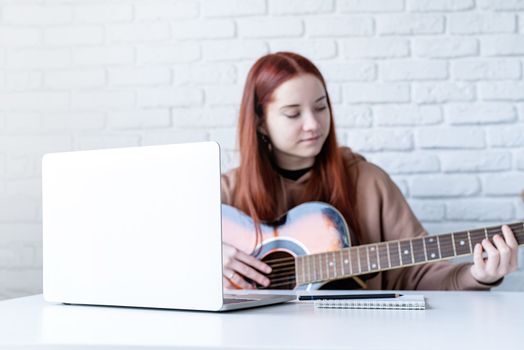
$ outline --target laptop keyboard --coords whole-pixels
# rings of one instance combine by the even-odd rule
[[[235,298],[224,298],[223,301],[224,304],[228,304],[235,303],[243,302],[256,301],[255,299],[251,299]]]

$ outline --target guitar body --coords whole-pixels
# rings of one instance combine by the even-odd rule
[[[285,289],[312,290],[320,288],[323,283],[312,283],[305,285],[297,285],[291,271],[295,272],[294,257],[339,250],[350,246],[350,231],[343,217],[337,209],[330,205],[319,202],[308,202],[294,208],[273,223],[260,225],[261,237],[257,238],[254,222],[251,218],[241,211],[228,205],[222,205],[222,240],[248,254],[252,254],[258,259],[270,265],[275,272],[269,275],[271,282],[270,289]]]

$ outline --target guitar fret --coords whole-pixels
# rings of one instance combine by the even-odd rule
[[[418,263],[427,261],[426,253],[426,249],[424,244],[424,240],[420,238],[417,238],[412,240],[412,249],[414,260],[414,262]]]
[[[477,244],[481,244],[481,243],[485,236],[485,230],[483,229],[478,229],[476,230],[472,230],[471,233],[471,240],[472,252]]]
[[[492,237],[490,238],[493,239],[494,235],[497,234],[501,234],[500,228],[498,227],[489,227],[487,228],[488,230],[488,235]]]
[[[467,234],[464,232],[459,232],[454,235],[455,239],[455,245],[458,255],[466,255],[471,253],[468,242],[466,241],[467,239]]]
[[[327,268],[328,274],[328,279],[331,279],[335,277],[335,263],[333,260],[332,254],[331,252],[327,252],[326,254],[326,258],[328,262]]]
[[[326,266],[325,264],[327,274],[326,279],[330,279],[330,269],[328,258],[328,254],[324,254],[325,258],[325,262]]]
[[[442,257],[440,244],[440,240],[438,234],[436,237],[437,243],[437,247],[439,255],[440,260]]]
[[[331,262],[333,269],[334,278],[337,278],[339,275],[337,269],[338,271],[338,266],[334,250],[333,252],[330,253],[332,259]]]
[[[353,267],[351,259],[351,252],[349,248],[347,251],[348,257],[347,257],[349,265],[350,270],[350,274],[352,275],[354,274]]]
[[[328,252],[326,255],[326,260],[327,264],[326,266],[328,273],[328,279],[332,279],[334,276],[334,263],[331,256],[331,253]]]
[[[378,246],[377,253],[380,266],[381,269],[388,268],[391,266],[388,263],[389,257],[387,249],[387,244],[381,242]]]
[[[473,252],[473,249],[471,239],[470,231],[467,231],[467,234],[470,248],[470,252]]]
[[[358,246],[353,249],[352,250],[351,261],[353,270],[352,271],[353,274],[360,274],[361,270],[360,269],[360,265],[358,257]],[[358,271],[357,269],[358,267]]]
[[[360,266],[362,271],[360,272],[368,272],[369,270],[369,264],[367,250],[365,246],[359,246],[359,258]],[[366,261],[368,262],[366,265]]]
[[[334,252],[335,256],[335,259],[337,267],[337,275],[340,276],[344,276],[344,269],[343,260],[343,256],[341,251],[337,251],[339,252]]]
[[[297,264],[298,264],[300,260],[300,262],[302,266],[302,278],[301,278],[297,276],[297,284],[301,284],[305,282],[304,281],[306,276],[306,267],[304,263],[304,262],[306,259],[304,258],[308,255],[303,256],[305,257],[297,257]]]
[[[454,233],[451,233],[452,243],[454,254],[454,256],[457,256],[457,253],[455,244],[455,240]]]
[[[389,248],[389,244],[386,244],[387,253],[388,261],[388,265],[390,266],[387,266],[391,268],[391,261]]]
[[[437,236],[439,241],[439,249],[441,258],[444,258],[451,257],[455,256],[453,248],[453,241],[451,237],[451,234],[443,234],[445,235],[441,235]]]
[[[349,269],[347,275],[352,275],[353,273],[351,263],[350,255],[350,251],[351,250],[347,249],[344,251],[346,252],[345,263]]]
[[[484,228],[485,234],[485,238],[488,239],[489,239],[488,235],[487,228]]]
[[[318,269],[316,267],[316,255],[312,255],[312,264],[311,264],[313,271],[313,281],[317,281],[318,280],[317,275]]]
[[[333,267],[334,272],[334,276],[335,278],[339,276],[340,275],[337,270],[339,265],[338,263],[337,265],[337,260],[335,254],[335,252],[332,252],[333,261],[334,269]]]
[[[344,263],[343,250],[339,251],[336,258],[337,260],[337,264],[339,267],[339,271],[341,276],[345,276],[345,268]]]
[[[304,282],[311,282],[313,279],[311,275],[311,256],[307,256],[307,260],[306,258],[307,263],[304,264],[306,273],[305,274],[306,277]]]
[[[439,258],[438,246],[435,238],[431,236],[427,236],[424,238],[427,249],[428,258],[428,262],[429,261],[435,260]]]
[[[402,254],[400,245],[400,241],[397,241],[399,255],[399,259],[400,265],[404,265],[404,259],[402,258]]]
[[[362,271],[360,259],[360,253],[358,245],[356,248],[357,254],[357,260],[359,269],[359,273],[363,272]]]
[[[297,278],[297,284],[301,284],[305,283],[307,278],[306,273],[306,266],[305,264],[307,255],[306,255],[299,257],[297,255],[297,264],[300,260],[300,264],[302,264],[302,277],[300,280],[300,282],[299,283]]]
[[[335,252],[336,255],[335,260],[336,258],[337,271],[337,275],[341,276],[341,277],[345,276],[345,270],[343,262],[343,255],[341,251],[339,251],[337,255]]]
[[[397,267],[401,266],[401,264],[398,247],[398,241],[393,241],[387,243],[389,251],[390,263],[390,267]]]
[[[326,280],[328,275],[328,271],[327,271],[325,263],[322,258],[326,255],[320,254],[319,255],[319,263],[321,266],[321,280]]]
[[[409,265],[413,263],[412,257],[411,246],[411,242],[406,240],[402,240],[401,242],[400,240],[400,245],[402,252],[402,261],[403,265]]]
[[[318,273],[319,271],[319,276],[317,277],[320,277],[315,280],[317,281],[322,280],[323,278],[323,272],[322,268],[321,255],[318,255],[318,264],[319,268]]]
[[[376,252],[377,264],[379,269],[382,269],[382,265],[380,261],[379,251],[379,247],[377,244],[376,248]]]
[[[343,250],[341,250],[340,253],[341,270],[342,276],[345,276],[346,275],[345,271],[345,267],[343,254]]]
[[[326,280],[329,279],[329,271],[327,263],[327,258],[326,254],[321,254],[321,263],[323,267],[323,271],[324,273],[322,276],[322,280]],[[325,259],[322,259],[323,258]]]
[[[426,262],[428,260],[427,255],[427,247],[425,241],[425,239],[422,239],[422,241],[424,248],[424,254]]]
[[[311,275],[311,267],[310,256],[309,255],[307,259],[308,263],[306,265],[305,263],[307,274],[305,275],[309,277],[309,281],[311,281],[312,280]]]
[[[372,270],[371,269],[370,260],[369,251],[369,247],[366,247],[366,252],[368,267],[368,271]]]
[[[324,254],[326,262],[325,261],[326,266],[327,278],[329,279],[333,278],[333,273],[332,269],[333,263],[330,259],[330,254],[329,252],[325,254]]]
[[[385,254],[384,255],[384,250],[388,248],[387,247],[384,243],[381,243],[377,244],[377,259],[380,269],[386,269],[389,267],[386,260],[387,260],[387,250]]]
[[[313,275],[314,269],[312,265],[313,264],[312,259],[313,256],[309,256],[307,260],[308,260],[308,263],[306,267],[307,273],[307,274],[309,277],[309,282],[311,282],[315,280]]]
[[[323,264],[323,270],[325,273],[326,274],[322,276],[322,279],[325,280],[329,279],[329,268],[327,262],[327,255],[325,254],[320,255],[325,258],[323,260],[321,263]]]
[[[373,245],[368,247],[368,254],[370,266],[370,270],[374,270],[379,269],[378,252],[377,254],[378,249],[377,245]]]
[[[411,251],[412,263],[415,262],[414,254],[413,249],[413,240],[410,240],[409,243],[410,243]]]
[[[315,267],[315,255],[312,255],[310,260],[309,269],[309,273],[312,277],[311,281],[316,281],[316,273],[317,271]]]
[[[295,257],[295,268],[294,270],[295,280],[298,285],[300,282],[300,274],[301,274],[299,270],[297,269],[299,268],[298,263],[298,257]]]

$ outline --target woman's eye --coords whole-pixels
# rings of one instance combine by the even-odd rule
[[[326,109],[327,107],[328,106],[324,106],[316,108],[317,111],[322,111]]]
[[[300,114],[301,113],[298,113],[294,114],[283,114],[287,117],[293,119],[293,118],[297,118]]]

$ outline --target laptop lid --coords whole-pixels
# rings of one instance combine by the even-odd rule
[[[216,142],[195,143],[45,154],[42,167],[43,205],[43,283],[44,299],[53,302],[104,305],[207,310],[220,310],[223,301],[222,280],[220,170],[220,149]]]

